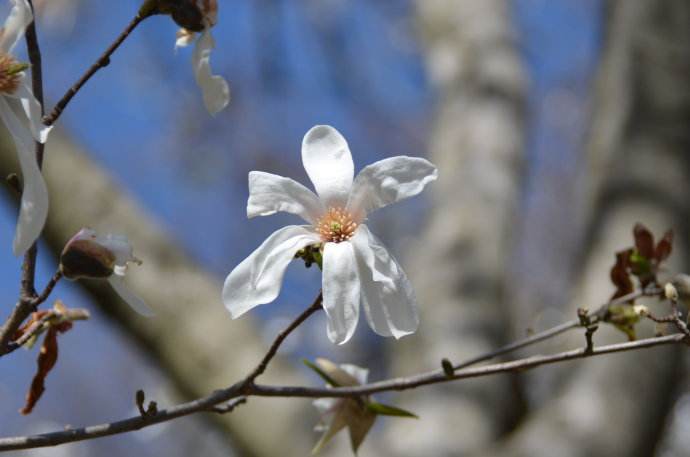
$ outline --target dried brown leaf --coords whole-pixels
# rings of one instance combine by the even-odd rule
[[[641,223],[637,223],[634,227],[633,231],[635,243],[635,247],[639,254],[643,256],[648,259],[653,258],[655,253],[654,240],[652,233]]]

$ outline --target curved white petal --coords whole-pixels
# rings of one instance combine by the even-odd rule
[[[341,399],[333,398],[316,398],[311,404],[318,410],[321,415],[326,415],[331,414],[335,412],[335,408]]]
[[[48,135],[53,126],[45,126],[42,121],[42,109],[40,104],[36,99],[27,83],[27,78],[24,76],[24,81],[20,84],[15,93],[8,95],[8,101],[11,105],[19,101],[22,110],[25,114],[28,121],[28,125],[35,140],[41,143],[46,143]]]
[[[207,110],[212,114],[216,114],[226,107],[230,99],[230,92],[228,84],[223,77],[216,75],[212,75],[210,64],[210,57],[211,51],[215,46],[215,42],[209,30],[205,30],[198,39],[193,54],[193,66],[196,80],[201,89],[204,102]]]
[[[108,279],[108,281],[121,298],[128,304],[138,313],[149,318],[155,314],[154,313],[143,300],[128,288],[124,283],[124,277],[117,274],[113,274]]]
[[[223,302],[233,319],[238,317],[256,306],[273,301],[279,295],[285,270],[297,251],[308,245],[319,242],[319,236],[304,226],[288,226],[273,233],[268,239],[233,270],[225,279],[222,295]]]
[[[393,336],[397,338],[416,332],[419,322],[416,299],[410,283],[401,267],[380,242],[368,229],[365,225],[361,225],[351,241],[355,249],[361,285],[362,301],[369,324],[376,333],[383,336]]]
[[[33,16],[31,8],[27,0],[12,0],[13,5],[12,9],[5,22],[4,26],[0,31],[0,52],[10,53],[16,44],[23,36],[26,28],[33,21]]]
[[[258,216],[267,216],[282,211],[298,215],[311,224],[315,224],[318,219],[324,211],[323,205],[315,194],[304,186],[292,179],[264,172],[252,171],[249,175],[249,197],[247,205],[247,217],[252,218]]]
[[[49,205],[47,188],[43,177],[37,163],[34,148],[34,140],[29,130],[22,124],[4,98],[0,96],[0,117],[13,138],[15,143],[22,175],[23,190],[21,199],[19,216],[13,246],[13,251],[16,256],[22,255],[27,251],[40,235],[46,221]]]
[[[351,338],[355,331],[359,316],[360,286],[357,270],[354,250],[352,244],[346,241],[339,243],[325,243],[323,258],[323,275],[322,279],[323,305],[328,320],[327,331],[329,339],[335,344],[344,344]]]
[[[306,171],[315,187],[317,193],[327,206],[345,206],[352,185],[354,173],[354,166],[350,150],[344,137],[333,127],[319,124],[308,131],[303,140],[302,149],[302,160]]]
[[[376,162],[362,169],[354,181],[347,207],[349,211],[363,218],[371,212],[387,205],[419,194],[429,182],[436,180],[438,176],[438,172],[435,166],[425,159],[416,157],[398,156]]]

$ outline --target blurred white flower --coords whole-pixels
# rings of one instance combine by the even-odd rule
[[[193,54],[192,63],[196,81],[201,89],[205,107],[212,114],[216,114],[226,107],[230,99],[230,93],[228,84],[223,77],[212,74],[210,63],[211,50],[216,46],[210,30],[217,22],[217,0],[192,0],[194,5],[201,16],[201,22],[184,26],[177,32],[176,48],[190,45],[196,37],[196,32],[201,32],[196,42]]]
[[[26,28],[33,20],[31,8],[26,0],[10,0],[13,5],[4,25],[0,30],[0,118],[13,138],[16,148],[22,175],[22,195],[19,216],[13,244],[13,251],[16,256],[23,255],[38,238],[44,226],[48,210],[48,195],[46,185],[37,163],[35,152],[35,141],[45,143],[50,128],[42,125],[41,106],[35,98],[29,86],[26,70],[29,66],[16,60],[11,53],[17,43],[23,36]]]
[[[255,251],[234,269],[225,280],[222,299],[234,319],[258,305],[271,302],[278,296],[285,270],[297,251],[309,245],[322,245],[322,277],[323,305],[328,320],[327,333],[332,342],[342,344],[348,341],[354,333],[359,317],[360,299],[370,326],[378,334],[398,338],[414,332],[418,325],[417,305],[411,285],[401,267],[363,222],[369,213],[387,205],[420,193],[426,185],[437,178],[437,169],[425,159],[401,156],[385,159],[365,167],[353,181],[354,166],[347,142],[338,131],[329,126],[316,126],[305,135],[302,146],[302,161],[318,195],[291,179],[263,172],[254,171],[249,173],[248,217],[264,216],[283,211],[301,216],[309,225],[286,227],[275,232]]]
[[[142,264],[133,254],[133,249],[125,236],[108,234],[98,236],[94,230],[87,228],[83,228],[68,241],[60,257],[60,267],[63,274],[66,278],[74,280],[81,278],[106,279],[120,296],[125,301],[136,311],[145,316],[153,316],[153,312],[143,300],[126,287],[124,279],[129,263]]]
[[[348,427],[352,449],[355,454],[376,420],[376,414],[367,408],[365,399],[341,398],[320,398],[313,401],[313,405],[321,415],[319,422],[314,430],[323,433],[321,438],[312,451],[312,455],[320,452],[323,448],[341,429]],[[321,371],[336,383],[338,387],[351,387],[366,384],[368,375],[368,369],[349,364],[337,365],[327,359],[317,359],[316,364]]]

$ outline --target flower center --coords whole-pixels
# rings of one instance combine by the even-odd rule
[[[339,243],[348,240],[353,236],[358,224],[350,213],[339,207],[331,207],[328,210],[317,223],[315,227],[324,242],[330,242]]]
[[[11,55],[0,52],[0,94],[13,94],[18,88],[20,84],[22,76],[22,71],[27,67],[17,62]]]

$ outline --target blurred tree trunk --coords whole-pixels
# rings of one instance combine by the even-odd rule
[[[587,156],[587,172],[583,179],[588,194],[580,217],[586,218],[588,231],[582,251],[580,284],[570,314],[579,306],[593,307],[609,298],[613,290],[608,275],[616,251],[632,245],[632,228],[635,222],[643,222],[658,235],[671,226],[677,234],[672,271],[688,267],[688,218],[690,114],[690,4],[685,0],[619,0],[609,2],[605,47],[600,69]],[[662,435],[663,427],[674,400],[683,369],[680,348],[658,348],[650,350],[582,361],[561,369],[562,386],[550,395],[551,401],[535,412],[502,444],[479,455],[494,456],[557,457],[652,456]],[[595,344],[625,340],[623,334],[604,325],[595,335]],[[585,344],[581,331],[566,340],[570,348]],[[642,325],[637,336],[651,336],[654,327]]]
[[[166,372],[185,398],[189,399],[209,394],[216,389],[226,387],[248,373],[267,351],[267,343],[260,338],[251,317],[233,321],[221,303],[221,284],[187,257],[182,246],[178,245],[101,169],[73,144],[55,131],[48,145],[45,166],[45,174],[51,198],[51,207],[44,237],[55,255],[59,254],[67,240],[83,226],[90,226],[102,233],[109,232],[127,234],[135,249],[135,255],[144,261],[143,265],[132,269],[127,279],[129,286],[157,312],[153,318],[144,318],[135,313],[103,282],[80,281],[105,313],[118,325],[122,326]],[[292,418],[306,416],[307,401],[275,401],[256,398],[231,414],[210,416],[228,432],[239,455],[260,456],[301,456],[307,454],[311,441],[311,433],[302,422]],[[0,145],[0,177],[19,170],[13,145],[3,136]],[[275,360],[265,378],[288,384],[304,382],[293,370],[280,360]],[[294,445],[284,446],[289,439]],[[1,363],[12,363],[9,358]]]
[[[439,103],[434,130],[429,135],[431,159],[439,168],[440,179],[431,189],[432,211],[424,233],[405,263],[415,286],[421,309],[421,324],[418,332],[396,344],[394,374],[399,375],[440,367],[443,356],[458,361],[499,346],[508,338],[509,309],[505,305],[506,259],[512,248],[512,227],[519,199],[523,164],[523,116],[526,86],[512,28],[508,2],[500,0],[419,0],[416,5],[426,47],[427,63],[437,90]],[[458,456],[484,447],[510,429],[522,410],[521,398],[515,377],[502,377],[445,385],[406,394],[400,403],[420,415],[421,421],[389,421],[385,446],[392,455]]]

